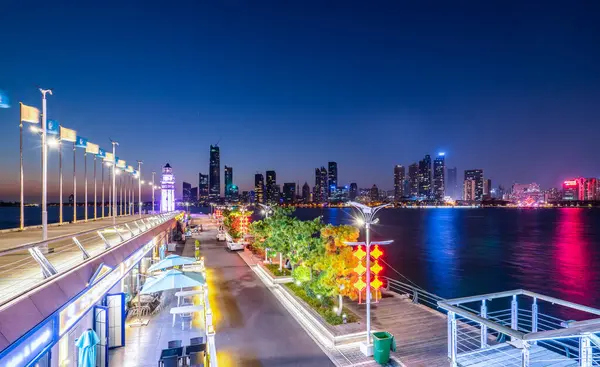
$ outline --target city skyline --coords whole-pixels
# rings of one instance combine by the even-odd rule
[[[440,12],[432,18],[427,4],[369,6],[350,1],[342,12],[331,4],[297,6],[273,2],[266,8],[244,4],[188,4],[175,9],[148,8],[142,15],[132,3],[121,6],[119,19],[112,19],[110,32],[105,32],[106,20],[114,16],[102,9],[91,12],[88,3],[73,7],[40,2],[27,25],[14,18],[3,19],[1,34],[20,34],[3,40],[4,57],[0,69],[0,87],[10,99],[12,108],[0,108],[0,157],[5,175],[0,185],[0,199],[18,199],[18,101],[40,108],[38,85],[54,90],[48,101],[48,117],[70,127],[106,149],[112,137],[120,142],[117,154],[132,161],[144,159],[143,175],[169,162],[182,181],[195,183],[198,172],[207,173],[206,147],[218,143],[223,149],[220,161],[236,168],[235,183],[244,191],[253,187],[253,174],[276,169],[279,183],[312,181],[313,169],[330,161],[338,162],[338,183],[358,182],[361,187],[391,188],[390,168],[398,164],[407,166],[439,151],[447,152],[447,165],[464,169],[483,168],[495,184],[509,185],[513,182],[537,182],[543,187],[558,187],[569,177],[599,177],[594,154],[595,138],[600,132],[600,109],[595,102],[600,98],[597,46],[600,26],[594,20],[599,4],[572,4],[568,7],[538,3],[440,5]],[[28,132],[24,133],[26,198],[33,201],[39,191],[39,139]],[[51,150],[49,164],[49,198],[57,197],[57,153]],[[4,6],[3,14],[20,14],[32,6],[13,2]],[[76,32],[70,32],[77,11],[86,14]],[[178,137],[166,142],[161,139],[173,127]],[[47,14],[52,14],[54,27],[44,27]],[[330,134],[315,134],[316,129],[327,129]],[[78,182],[82,180],[82,166],[78,166]],[[78,48],[64,48],[64,44],[79,44]],[[65,159],[65,173],[72,169]],[[46,36],[38,46],[40,33]]]

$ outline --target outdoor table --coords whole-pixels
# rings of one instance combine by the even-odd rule
[[[178,297],[178,301],[177,305],[180,306],[180,301],[181,297],[192,296],[202,294],[205,292],[202,290],[191,290],[189,291],[180,291],[175,293],[175,296]]]
[[[204,310],[204,306],[199,305],[201,306],[189,305],[191,306],[187,306],[175,307],[171,308],[170,312],[173,316],[172,325],[174,328],[176,317],[176,315],[181,314],[200,312]]]

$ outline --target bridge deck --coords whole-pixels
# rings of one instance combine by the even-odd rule
[[[421,366],[425,367],[442,366],[449,366],[447,355],[447,320],[445,314],[431,309],[423,305],[415,304],[409,299],[392,292],[377,303],[371,305],[372,319],[372,330],[387,331],[395,336],[397,351],[392,353],[407,366]],[[366,304],[359,305],[355,302],[348,302],[347,307],[364,318],[366,311]]]
[[[1,305],[27,290],[32,288],[44,281],[40,266],[26,249],[0,255],[0,305]],[[49,243],[45,256],[58,272],[63,272],[75,266],[83,261],[83,254],[70,237]],[[41,241],[41,228],[31,228],[23,231],[16,231],[0,233],[0,251],[13,249],[26,244]],[[113,224],[111,217],[94,221],[81,222],[49,227],[49,241],[55,238],[92,230]],[[105,238],[112,246],[121,242],[119,234],[125,239],[131,238],[133,234],[123,226],[119,227],[119,225],[138,219],[138,216],[125,216],[117,218],[116,222],[119,229],[119,233],[113,230],[102,231]],[[105,242],[94,232],[78,236],[77,238],[91,257],[99,254],[105,250]],[[133,223],[131,228],[136,235],[140,231]],[[142,218],[150,217],[143,214]]]

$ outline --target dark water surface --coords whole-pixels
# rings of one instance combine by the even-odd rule
[[[372,227],[372,240],[394,239],[394,243],[384,249],[384,260],[395,269],[425,289],[446,298],[479,294],[521,288],[596,307],[600,307],[600,210],[575,208],[547,209],[506,209],[502,208],[460,209],[396,209],[382,210],[379,215],[380,223]],[[310,219],[322,214],[324,222],[335,224],[350,224],[354,223],[352,209],[297,209],[296,214],[300,219]],[[391,269],[385,269],[385,275],[401,280]]]

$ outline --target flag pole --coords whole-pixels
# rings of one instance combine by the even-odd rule
[[[76,179],[76,144],[77,143],[73,142],[73,223],[77,223],[77,215],[76,211],[77,205],[76,196],[77,198]]]
[[[43,113],[42,124],[42,157],[42,240],[46,241],[48,237],[48,224],[47,201],[47,168],[48,164],[46,135],[47,133],[47,118],[46,95],[48,92],[52,96],[52,90],[50,89],[45,90],[40,88],[40,93],[41,91],[43,97],[42,102]],[[48,246],[45,242],[43,246]]]
[[[62,160],[62,140],[59,140],[59,224],[63,224],[63,181]]]
[[[113,150],[113,154],[112,185],[112,194],[113,198],[112,202],[113,210],[112,208],[113,225],[116,224],[116,181],[115,177],[116,171],[116,145],[118,145],[118,142],[112,141]]]
[[[19,123],[20,131],[20,227],[19,227],[22,231],[24,228],[24,180],[23,157],[23,129],[22,112],[22,107],[20,106],[20,124]],[[23,104],[20,101],[20,105]]]
[[[104,182],[104,161],[102,161],[101,168],[102,186],[102,190],[101,188],[102,194],[101,192],[102,200],[101,208],[102,212],[101,217],[104,218],[105,216],[105,209]]]
[[[97,201],[96,203],[97,196],[97,192],[96,173],[96,161],[97,159],[95,154],[94,156],[94,220],[98,219],[97,218]]]
[[[154,214],[155,208],[155,194],[154,181],[155,173],[153,170],[152,175],[152,214]]]
[[[123,183],[122,174],[120,177],[120,212],[122,216],[123,214],[123,208],[124,210],[123,203]]]
[[[142,209],[141,190],[141,164],[144,163],[140,160],[138,160],[138,205],[139,217],[141,217],[142,213]]]
[[[84,151],[84,221],[87,222],[88,220],[88,190],[87,169],[87,151]]]

